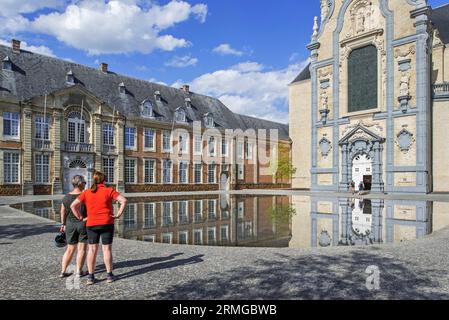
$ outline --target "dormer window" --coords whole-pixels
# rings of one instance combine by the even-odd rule
[[[162,100],[160,91],[156,91],[154,94],[156,102],[161,102],[161,100]]]
[[[124,95],[125,93],[126,95],[126,87],[124,83],[123,82],[119,84],[119,93]]]
[[[70,72],[67,72],[66,76],[66,80],[67,84],[73,85],[74,83],[75,85],[75,79],[74,74],[72,70],[68,71]]]
[[[144,101],[142,105],[142,116],[152,118],[153,116],[153,107],[151,102],[147,100],[148,101]]]
[[[7,56],[3,59],[2,64],[2,66],[3,70],[7,70],[11,71],[12,69],[12,63],[9,57]]]
[[[175,118],[176,122],[186,122],[186,115],[185,110],[181,107],[175,111]]]
[[[191,99],[189,98],[185,98],[185,106],[188,108],[192,107],[191,106]]]
[[[207,128],[211,128],[215,127],[214,120],[212,114],[208,113],[209,114],[204,115],[204,123]]]

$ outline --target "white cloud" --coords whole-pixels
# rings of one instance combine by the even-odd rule
[[[233,48],[232,48],[230,44],[224,43],[226,44],[222,44],[213,49],[213,52],[222,55],[228,55],[241,56],[245,53],[242,51],[237,50]]]
[[[142,0],[81,0],[72,2],[61,12],[54,11],[50,13],[41,15],[31,21],[21,15],[0,19],[0,32],[7,33],[15,33],[23,31],[28,31],[45,34],[56,37],[60,41],[72,47],[86,51],[89,55],[132,53],[130,52],[150,53],[156,49],[171,51],[181,47],[187,47],[191,44],[188,40],[175,37],[169,34],[161,34],[167,29],[187,20],[192,17],[204,23],[207,15],[208,5],[202,4],[192,5],[185,1],[173,0],[164,5],[158,5],[154,1]],[[31,12],[36,6],[25,9],[15,10]],[[50,3],[59,1],[45,0]]]
[[[31,0],[0,0],[0,7],[1,9],[0,14],[6,17],[14,16],[18,14],[25,13],[31,13],[44,8],[56,8],[61,6],[64,1],[60,0],[37,0],[39,1],[34,0],[30,1]]]
[[[48,56],[53,57],[55,57],[55,55],[51,49],[45,46],[40,46],[28,45],[27,42],[23,41],[21,43],[21,49]],[[11,42],[3,39],[0,39],[0,44],[6,46],[11,46]]]
[[[191,57],[191,55],[186,55],[188,56],[179,57],[177,56],[173,58],[173,59],[165,63],[166,66],[174,67],[178,68],[182,68],[195,65],[198,63],[198,59],[196,58]]]
[[[190,83],[192,90],[196,92],[217,97],[228,107],[235,112],[265,119],[284,123],[288,123],[288,85],[308,63],[308,61],[304,61],[299,63],[293,64],[284,69],[276,70],[268,70],[261,65],[255,62],[247,62],[236,65],[224,70],[220,70],[202,75],[190,82],[179,80],[172,86],[179,87],[183,83]]]

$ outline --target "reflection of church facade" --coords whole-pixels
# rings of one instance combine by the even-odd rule
[[[311,43],[307,46],[311,53],[311,61],[290,86],[290,124],[290,135],[293,141],[293,161],[298,170],[293,181],[293,187],[307,189],[333,191],[347,191],[352,181],[357,187],[362,181],[366,188],[375,192],[411,192],[416,193],[449,192],[449,150],[446,145],[446,129],[449,122],[449,38],[449,4],[432,10],[425,0],[322,0],[321,27],[316,18]]]

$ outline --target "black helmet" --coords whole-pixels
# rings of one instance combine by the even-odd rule
[[[55,243],[56,247],[61,248],[65,247],[67,244],[66,240],[66,236],[64,232],[60,233],[55,237]]]

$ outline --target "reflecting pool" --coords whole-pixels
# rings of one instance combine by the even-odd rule
[[[449,203],[444,202],[368,199],[354,198],[325,198],[302,196],[239,196],[224,195],[133,198],[130,201],[123,216],[116,225],[117,236],[126,239],[168,244],[223,246],[307,248],[314,247],[361,246],[409,241],[421,238],[449,225]],[[12,206],[24,211],[59,222],[60,201],[42,201]]]

